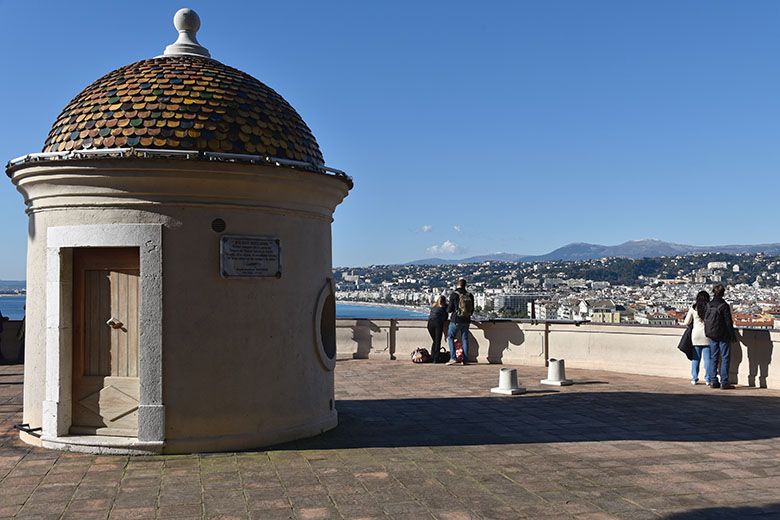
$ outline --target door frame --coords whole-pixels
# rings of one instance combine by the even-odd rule
[[[165,412],[162,397],[162,224],[110,224],[104,225],[67,226],[50,227],[47,231],[46,284],[46,373],[41,440],[44,447],[75,449],[74,445],[82,444],[103,446],[105,451],[121,453],[160,448],[164,445]],[[73,249],[87,247],[138,247],[140,271],[139,319],[140,402],[138,412],[138,438],[105,437],[102,443],[99,435],[81,437],[68,434],[72,422],[73,298]]]

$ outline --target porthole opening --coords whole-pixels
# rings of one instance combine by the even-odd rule
[[[219,218],[212,220],[211,227],[214,232],[221,233],[225,231],[226,229],[226,223],[223,219]]]
[[[336,355],[336,304],[334,295],[330,294],[325,299],[320,318],[320,335],[323,349],[327,357],[332,360]]]
[[[332,278],[328,278],[320,291],[314,311],[313,316],[313,333],[315,341],[315,348],[320,362],[325,370],[331,371],[335,368],[337,353],[337,344],[336,339],[337,335],[336,322],[336,303],[334,287]]]

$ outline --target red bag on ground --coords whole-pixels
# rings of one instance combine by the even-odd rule
[[[422,348],[418,348],[411,354],[411,359],[413,363],[426,363],[431,361],[430,355],[426,349]]]
[[[463,362],[464,356],[463,350],[462,343],[460,339],[455,339],[454,341],[455,349],[456,361],[459,362]]]

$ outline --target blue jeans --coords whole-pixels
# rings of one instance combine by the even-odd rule
[[[692,371],[692,381],[698,381],[699,377],[699,373],[700,363],[702,359],[704,360],[705,376],[705,380],[707,383],[711,383],[716,380],[716,379],[712,371],[710,349],[710,345],[694,345],[693,348]]]
[[[720,385],[728,384],[730,357],[730,341],[718,341],[710,339],[710,356],[711,373],[716,381],[718,380],[715,376],[719,355],[721,359],[720,372]]]
[[[451,321],[448,330],[448,340],[450,352],[450,359],[455,361],[456,357],[454,340],[459,336],[461,337],[464,360],[468,361],[468,340],[469,322],[463,323],[457,323]]]

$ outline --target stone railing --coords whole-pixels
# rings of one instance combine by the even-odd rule
[[[580,324],[531,322],[527,320],[501,321],[474,323],[470,328],[469,351],[472,362],[544,366],[549,358],[564,359],[567,367],[690,379],[690,363],[676,347],[684,328],[638,325]],[[394,359],[409,363],[411,353],[418,347],[431,348],[426,319],[337,319],[337,359]],[[731,381],[738,384],[780,389],[780,373],[770,371],[775,346],[780,344],[780,330],[738,329],[739,343],[732,346]],[[5,359],[16,361],[19,347],[16,337],[21,321],[5,321],[0,346]],[[704,367],[700,371],[700,380],[704,379]]]
[[[474,362],[544,366],[549,358],[564,359],[567,367],[690,379],[690,361],[676,348],[684,328],[642,325],[622,325],[531,322],[527,320],[496,320],[471,325],[469,343],[469,357]],[[420,346],[430,350],[431,342],[424,319],[337,319],[337,356],[341,359],[396,359],[408,363],[412,351]],[[741,385],[780,388],[780,374],[770,372],[774,346],[780,342],[780,330],[738,329],[739,343],[732,346],[730,381]],[[700,380],[704,381],[704,366],[700,370]]]

